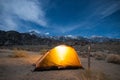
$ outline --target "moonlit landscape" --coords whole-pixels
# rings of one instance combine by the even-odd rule
[[[0,0],[0,80],[120,80],[120,23],[120,0]],[[57,70],[36,71],[34,72],[36,62],[42,58],[45,54],[45,56],[52,51],[55,47],[61,45],[66,45],[72,47],[76,52],[81,64],[84,69],[68,69],[60,70],[61,65],[57,65]],[[67,49],[58,50],[59,55],[63,56],[63,52]],[[74,61],[73,57],[68,57],[65,61]],[[55,55],[58,53],[51,53],[52,58],[55,60]],[[70,50],[68,56],[74,55]],[[88,68],[89,64],[89,57],[90,59],[90,68]],[[59,57],[57,57],[58,62],[59,64]],[[62,63],[65,63],[64,58],[63,61]],[[48,62],[52,60],[51,58]]]

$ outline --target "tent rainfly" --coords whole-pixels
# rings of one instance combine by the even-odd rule
[[[35,66],[35,70],[33,71],[38,71],[49,70],[53,69],[51,70],[62,69],[74,69],[83,68],[80,61],[78,56],[74,48],[73,48],[69,46],[63,45],[59,45],[61,46],[58,46],[50,50],[46,53],[36,62]]]

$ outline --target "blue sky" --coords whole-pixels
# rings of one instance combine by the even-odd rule
[[[87,37],[94,36],[104,36],[111,37],[120,38],[120,0],[0,0],[0,29],[3,30],[16,30],[20,32],[24,32],[33,31],[33,30],[39,33],[44,33],[48,35],[64,35],[83,36]]]

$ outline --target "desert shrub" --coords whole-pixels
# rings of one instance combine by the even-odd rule
[[[40,54],[44,54],[49,51],[48,50],[48,49],[41,49],[40,52]]]
[[[101,53],[97,52],[99,53],[94,53],[93,56],[96,60],[105,60],[106,56],[108,55],[104,53]]]
[[[82,58],[87,58],[88,57],[88,53],[86,52],[81,52],[80,55]]]
[[[102,72],[97,72],[93,71],[86,69],[88,70],[83,71],[81,75],[81,79],[79,80],[109,80],[109,78]]]
[[[13,50],[13,54],[9,56],[12,57],[17,58],[24,57],[28,57],[28,55],[27,51],[14,48],[16,49]]]
[[[110,54],[106,57],[106,61],[110,63],[113,63],[120,64],[120,55],[114,54]]]
[[[90,80],[93,74],[91,70],[86,70],[82,72],[82,77],[81,75],[82,80]]]

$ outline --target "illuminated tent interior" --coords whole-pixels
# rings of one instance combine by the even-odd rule
[[[52,68],[52,70],[56,69],[54,70],[59,69],[70,69],[83,68],[80,61],[78,56],[74,48],[73,48],[69,46],[63,45],[59,45],[61,46],[58,46],[50,50],[46,53],[37,61],[35,65],[36,67],[35,66],[35,71],[37,71],[41,70],[39,71],[43,70],[41,71],[46,70],[51,70]]]

